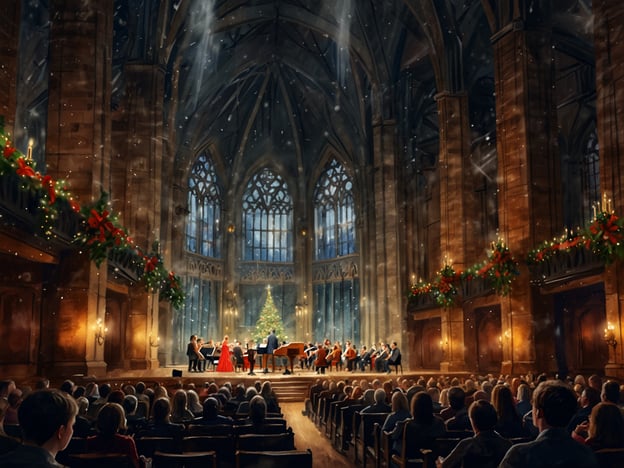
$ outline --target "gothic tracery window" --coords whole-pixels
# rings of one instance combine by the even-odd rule
[[[220,258],[220,249],[219,225],[221,213],[221,193],[217,181],[216,173],[212,161],[206,154],[201,154],[195,163],[188,181],[188,207],[189,213],[186,226],[186,249],[191,252],[209,257]]]
[[[317,260],[328,259],[355,253],[356,248],[355,237],[355,220],[354,203],[352,191],[352,183],[342,166],[334,159],[328,165],[325,171],[318,180],[314,195],[315,225],[315,256]]]
[[[243,197],[244,255],[244,261],[288,262],[292,262],[293,226],[293,203],[286,183],[277,173],[265,168],[253,176],[246,187]]]

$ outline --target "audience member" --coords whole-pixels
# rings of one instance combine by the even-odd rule
[[[127,429],[124,411],[121,405],[117,403],[107,403],[99,410],[96,422],[96,427],[98,434],[87,439],[87,451],[90,453],[119,453],[127,456],[135,468],[141,468],[145,465],[139,457],[134,439],[130,436],[119,434]]]
[[[518,413],[514,404],[512,392],[509,388],[503,385],[498,385],[493,389],[492,398],[492,404],[496,411],[498,419],[495,429],[502,436],[508,438],[513,438],[524,437],[527,435],[523,427],[522,418]]]
[[[617,406],[607,402],[596,404],[588,418],[588,419],[577,425],[571,434],[574,439],[579,442],[590,446],[594,451],[606,448],[624,448],[624,420],[621,412]]]
[[[181,437],[181,436],[185,428],[182,424],[171,423],[170,418],[171,406],[168,398],[161,398],[155,399],[152,410],[152,418],[146,427],[138,433],[137,437]]]
[[[391,413],[391,407],[386,402],[386,392],[382,388],[378,388],[378,389],[374,391],[374,403],[362,409],[360,413]]]
[[[3,468],[34,467],[60,467],[55,458],[58,452],[65,449],[72,437],[77,408],[75,400],[63,392],[52,390],[38,390],[28,395],[21,404],[18,413],[24,443],[0,457],[0,464]]]
[[[539,430],[539,434],[536,440],[530,442],[518,444],[511,447],[500,464],[500,468],[524,467],[541,468],[549,468],[555,466],[564,466],[570,468],[588,468],[597,467],[597,461],[591,449],[579,443],[570,437],[565,428],[576,410],[577,406],[576,398],[571,388],[558,381],[546,381],[539,384],[534,393],[533,398],[532,416],[535,425]]]
[[[397,390],[392,396],[391,403],[391,413],[387,417],[382,427],[381,431],[391,432],[394,430],[398,422],[403,421],[411,417],[408,404],[407,398],[405,394]]]
[[[497,467],[511,445],[509,441],[498,434],[494,429],[497,422],[497,414],[495,408],[488,402],[484,400],[476,400],[469,408],[469,416],[475,436],[461,440],[446,458],[439,458],[437,464],[438,468],[466,467],[477,466],[481,468]]]

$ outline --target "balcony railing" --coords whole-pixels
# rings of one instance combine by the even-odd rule
[[[538,286],[551,284],[579,277],[600,273],[604,270],[604,262],[591,251],[581,246],[557,251],[551,256],[535,264],[529,265],[529,269],[531,277],[531,283]]]

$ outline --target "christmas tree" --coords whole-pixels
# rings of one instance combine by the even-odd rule
[[[274,330],[279,342],[287,340],[287,336],[285,336],[284,328],[276,307],[273,300],[270,285],[267,288],[267,299],[261,311],[256,324],[255,339],[260,343]]]

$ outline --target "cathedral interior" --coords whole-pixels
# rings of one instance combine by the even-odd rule
[[[0,73],[4,158],[0,176],[0,374],[10,376],[101,374],[117,369],[150,369],[186,363],[186,344],[191,333],[220,342],[224,334],[240,342],[253,336],[263,306],[271,297],[284,327],[282,341],[351,341],[357,345],[398,341],[406,369],[507,375],[525,372],[588,373],[624,377],[622,338],[624,224],[618,217],[624,210],[624,126],[619,123],[624,111],[624,30],[624,3],[606,0],[1,0]]]

